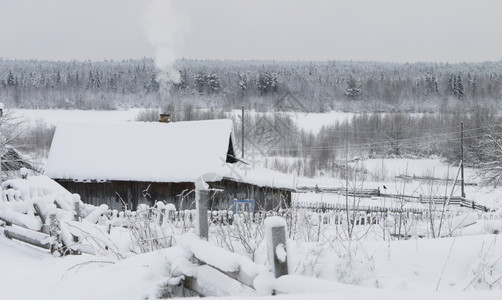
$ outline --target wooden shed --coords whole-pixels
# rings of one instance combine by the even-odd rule
[[[206,179],[212,190],[212,201],[211,205],[213,209],[234,209],[234,203],[250,203],[253,210],[269,210],[290,205],[294,182],[293,176],[262,168],[254,168],[235,157],[233,127],[232,120],[212,120],[171,123],[135,122],[121,122],[83,123],[69,122],[61,123],[57,126],[51,147],[45,173],[71,192],[80,194],[83,201],[95,205],[106,204],[115,209],[134,208],[140,203],[154,204],[157,200],[175,204],[177,208],[194,208],[194,182],[204,174],[218,174],[212,179]]]

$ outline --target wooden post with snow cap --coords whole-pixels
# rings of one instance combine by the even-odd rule
[[[276,216],[265,218],[265,223],[266,237],[268,260],[271,266],[273,272],[276,278],[283,276],[288,274],[288,268],[286,242],[286,221],[284,218]]]
[[[169,203],[166,206],[166,208],[168,219],[170,222],[174,222],[176,217],[176,209],[174,205],[175,204]]]
[[[81,217],[80,202],[81,198],[80,195],[75,193],[71,196],[73,207],[73,213],[74,221],[78,222],[82,221],[80,219]],[[73,241],[74,243],[78,243],[79,241],[79,237],[75,235],[73,235]],[[77,250],[78,251],[73,251],[72,249],[72,254],[79,255],[81,254],[81,252]]]
[[[74,217],[74,221],[80,222],[81,213],[80,206],[80,202],[81,198],[79,194],[73,194],[72,197],[73,211]]]
[[[50,248],[51,254],[58,250],[60,247],[60,236],[59,238],[60,231],[59,226],[59,222],[56,217],[56,215],[57,209],[55,204],[49,204],[47,210],[49,217],[49,234],[51,237],[51,246]]]
[[[209,196],[208,185],[201,178],[195,182],[195,189],[196,211],[196,233],[200,238],[208,240],[208,208]]]
[[[164,221],[165,215],[166,210],[165,205],[162,201],[157,201],[155,205],[158,211],[157,218],[157,222],[159,226],[163,226],[162,225]]]
[[[22,180],[23,179],[27,179],[28,175],[28,169],[24,167],[22,167],[21,169],[20,167],[20,172]]]
[[[210,197],[209,196],[209,186],[205,181],[218,181],[222,179],[221,175],[214,173],[206,173],[200,177],[195,183],[195,189],[196,211],[196,233],[199,237],[208,240],[208,209]]]

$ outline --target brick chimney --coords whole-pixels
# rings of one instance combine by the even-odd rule
[[[161,113],[160,115],[159,122],[164,123],[170,123],[171,121],[170,114],[168,113]]]

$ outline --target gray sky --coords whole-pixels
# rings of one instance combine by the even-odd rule
[[[502,1],[495,0],[176,0],[0,0],[0,57],[12,59],[92,60],[157,57],[168,61],[175,58],[216,59],[321,60],[367,60],[409,62],[421,61],[470,62],[502,59]]]

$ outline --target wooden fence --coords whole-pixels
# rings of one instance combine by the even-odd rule
[[[402,200],[408,202],[419,202],[423,204],[427,204],[431,203],[436,204],[442,204],[446,202],[450,205],[457,205],[461,207],[465,207],[474,209],[485,212],[491,211],[488,207],[476,203],[472,200],[468,200],[459,196],[453,196],[449,198],[445,196],[429,196],[417,195],[419,196],[400,194],[391,194],[381,193],[381,189],[360,189],[332,188],[306,187],[298,187],[297,191],[301,193],[311,192],[322,193],[333,193],[350,197],[365,198],[376,197]]]

